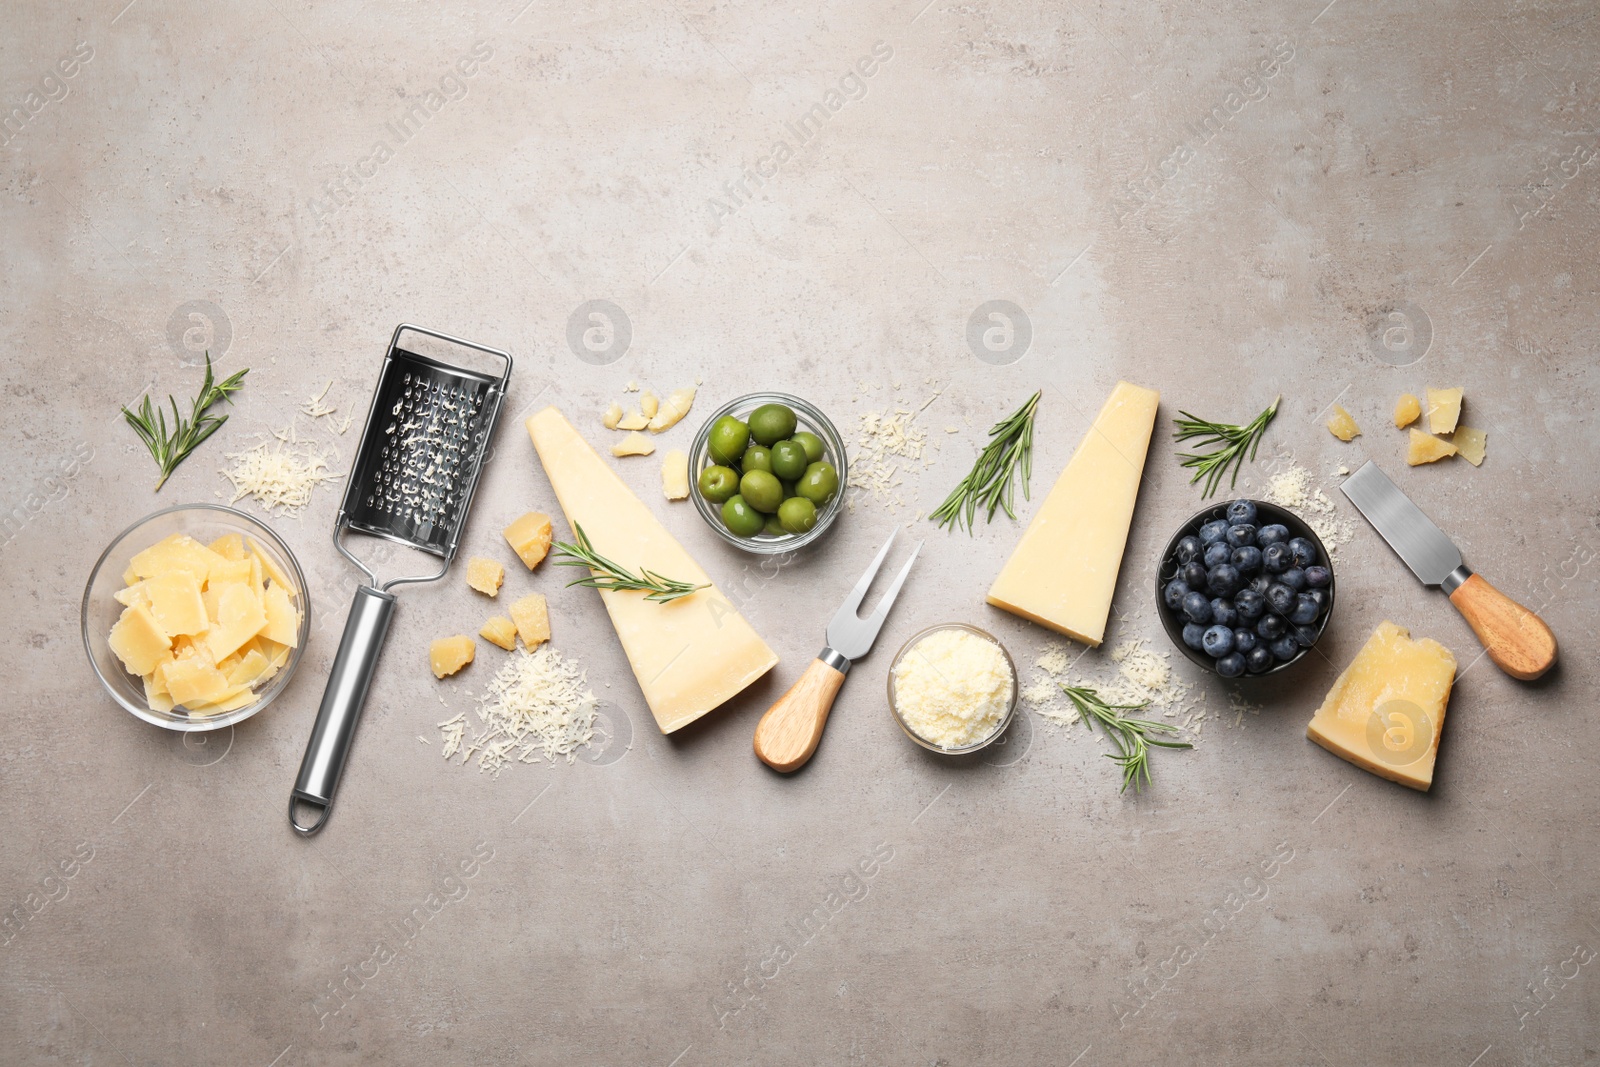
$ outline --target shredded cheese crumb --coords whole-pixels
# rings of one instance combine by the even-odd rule
[[[1339,546],[1350,541],[1354,535],[1354,523],[1338,516],[1334,503],[1321,488],[1314,485],[1311,471],[1290,461],[1287,467],[1271,476],[1264,499],[1295,512],[1309,524],[1330,554],[1334,554]]]
[[[896,408],[880,412],[869,411],[862,414],[856,453],[851,458],[849,473],[849,486],[870,492],[877,499],[889,504],[892,509],[905,504],[897,491],[903,482],[899,474],[902,461],[921,460],[927,435],[915,422],[916,413],[906,408]]]
[[[476,710],[481,724],[466,738],[468,722],[464,713],[439,724],[445,759],[464,751],[460,765],[468,763],[476,751],[479,771],[496,777],[511,762],[538,763],[541,759],[553,763],[560,757],[572,764],[577,750],[593,740],[597,700],[576,660],[565,660],[547,643],[530,652],[525,647],[510,655],[491,681]]]
[[[333,381],[331,378],[323,390],[307,399],[300,407],[301,412],[314,419],[333,414],[338,409],[334,406],[324,405],[323,400],[333,385]]]
[[[234,493],[229,503],[234,503],[247,496],[253,498],[267,511],[290,515],[297,514],[309,503],[316,486],[342,477],[329,469],[328,455],[308,445],[301,449],[292,424],[285,432],[274,432],[274,442],[264,441],[242,452],[228,454],[227,458],[234,461],[232,466],[220,471],[233,485]],[[285,447],[286,437],[290,445]]]

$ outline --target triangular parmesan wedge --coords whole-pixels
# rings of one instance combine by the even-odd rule
[[[664,604],[647,602],[639,591],[599,591],[645,698],[663,734],[678,730],[735,696],[776,665],[779,659],[713,584],[686,597]],[[526,427],[570,526],[581,525],[596,552],[636,573],[643,568],[669,578],[701,585],[711,579],[558,411],[551,406],[527,419]]]
[[[1159,401],[1158,392],[1120,381],[1032,521],[988,593],[987,602],[1092,646],[1101,644],[1126,543]]]

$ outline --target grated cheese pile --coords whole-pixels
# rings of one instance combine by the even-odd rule
[[[963,749],[993,735],[1011,702],[1014,682],[1003,652],[996,643],[964,629],[939,630],[921,639],[897,662],[893,672],[895,704],[907,726],[921,738],[944,749]]]
[[[234,461],[232,467],[220,471],[233,484],[234,492],[230,505],[247,496],[254,499],[269,512],[295,515],[309,503],[316,486],[342,477],[329,469],[327,455],[310,445],[286,444],[282,434],[275,434],[277,440],[263,442],[242,452],[228,454],[227,458]]]
[[[1339,517],[1333,502],[1320,487],[1314,486],[1311,471],[1291,461],[1286,468],[1271,475],[1264,497],[1267,501],[1296,512],[1309,524],[1331,554],[1336,552],[1339,546],[1350,541],[1354,534],[1354,522]]]
[[[597,701],[576,661],[564,659],[547,643],[530,652],[524,647],[511,654],[489,684],[476,712],[482,724],[466,737],[470,725],[464,713],[438,724],[441,734],[443,757],[448,760],[460,753],[464,767],[476,752],[479,770],[497,777],[508,763],[556,762],[559,756],[572,764],[577,749],[590,743],[594,735]]]
[[[1146,647],[1143,638],[1133,637],[1118,644],[1109,651],[1109,659],[1117,672],[1108,678],[1083,680],[1077,683],[1094,689],[1110,704],[1134,705],[1147,702],[1152,710],[1160,710],[1165,718],[1175,718],[1181,713],[1187,713],[1183,726],[1196,734],[1203,719],[1204,690],[1178,679],[1172,670],[1169,653],[1154,651]],[[1048,646],[1034,664],[1035,680],[1021,691],[1023,699],[1041,717],[1061,727],[1070,727],[1079,721],[1076,710],[1061,691],[1067,671],[1076,662],[1065,645]]]
[[[926,440],[925,432],[915,423],[916,413],[906,408],[895,408],[884,411],[871,411],[862,413],[856,453],[851,457],[849,479],[850,487],[867,490],[876,498],[894,507],[903,503],[896,491],[902,483],[900,472],[902,466],[921,459]]]

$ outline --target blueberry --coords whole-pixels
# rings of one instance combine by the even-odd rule
[[[1273,583],[1272,577],[1268,575],[1257,575],[1250,580],[1248,588],[1263,596]]]
[[[1286,662],[1296,657],[1301,652],[1300,647],[1294,637],[1286,635],[1271,642],[1269,647],[1272,655],[1275,659]]]
[[[1280,574],[1292,567],[1294,562],[1293,551],[1283,542],[1269,543],[1262,551],[1263,565],[1266,571],[1273,574]]]
[[[1190,562],[1198,558],[1203,547],[1197,537],[1190,535],[1182,538],[1178,543],[1175,554],[1178,564],[1184,564]]]
[[[1202,648],[1209,655],[1219,658],[1228,654],[1233,651],[1233,632],[1229,627],[1222,625],[1212,625],[1204,631],[1202,638]]]
[[[1273,656],[1269,649],[1263,645],[1255,648],[1245,656],[1247,668],[1251,673],[1263,673],[1273,666]]]
[[[1291,632],[1297,644],[1304,648],[1309,648],[1314,644],[1319,634],[1318,630],[1313,626],[1300,625],[1293,628]]]
[[[1182,639],[1185,645],[1200,652],[1203,648],[1202,641],[1206,627],[1195,623],[1189,623],[1184,626],[1182,632]]]
[[[1235,525],[1255,524],[1257,516],[1257,507],[1253,501],[1246,499],[1239,499],[1230,503],[1226,509],[1226,515],[1229,522]]]
[[[1226,537],[1227,544],[1235,548],[1254,545],[1256,537],[1256,528],[1249,524],[1242,524],[1229,527]]]
[[[1231,596],[1238,592],[1243,584],[1239,571],[1228,562],[1209,568],[1206,588],[1215,596]]]
[[[1293,589],[1286,585],[1280,584],[1275,584],[1269,588],[1266,597],[1268,606],[1277,614],[1286,615],[1293,609],[1297,595]]]
[[[1233,599],[1233,604],[1241,619],[1245,621],[1253,621],[1260,618],[1266,609],[1265,596],[1253,589],[1245,589],[1236,594]]]
[[[1239,620],[1238,613],[1233,603],[1225,598],[1219,597],[1211,600],[1213,622],[1231,627],[1237,625]]]
[[[1279,576],[1278,581],[1283,584],[1298,592],[1303,591],[1306,587],[1304,570],[1298,567],[1292,567]]]
[[[1215,665],[1215,669],[1219,675],[1229,678],[1238,677],[1244,673],[1246,668],[1246,661],[1244,656],[1237,652],[1233,652],[1219,659]]]
[[[1224,539],[1229,524],[1223,520],[1213,520],[1202,525],[1198,532],[1199,539],[1203,544],[1207,545]]]
[[[1242,628],[1234,630],[1234,645],[1235,651],[1241,654],[1247,654],[1260,644],[1256,634],[1253,630]]]
[[[1182,606],[1183,613],[1191,623],[1208,624],[1211,620],[1211,603],[1203,593],[1192,591],[1183,597]]]
[[[1305,577],[1307,585],[1314,589],[1321,589],[1331,584],[1332,578],[1331,569],[1318,565],[1312,565],[1305,568]]]
[[[1296,537],[1291,539],[1288,544],[1293,554],[1295,565],[1302,567],[1308,566],[1317,562],[1318,553],[1314,543],[1305,538]]]
[[[1198,561],[1192,561],[1182,567],[1178,575],[1191,589],[1204,587],[1207,574],[1206,567]]]
[[[1254,574],[1262,569],[1262,552],[1257,546],[1248,545],[1233,549],[1230,561],[1242,574]]]
[[[1291,610],[1288,614],[1288,621],[1298,626],[1302,626],[1314,622],[1320,613],[1316,600],[1306,594],[1298,594]]]
[[[1203,562],[1206,567],[1212,567],[1231,561],[1232,547],[1224,541],[1217,541],[1207,546],[1203,554]]]
[[[1287,631],[1288,625],[1281,616],[1270,614],[1262,617],[1256,624],[1256,632],[1263,641],[1270,642],[1283,637]]]
[[[1281,524],[1270,524],[1261,527],[1257,534],[1257,544],[1264,548],[1268,545],[1287,541],[1290,535],[1287,527]]]
[[[1326,610],[1329,600],[1327,591],[1323,589],[1314,588],[1307,591],[1304,595],[1308,596],[1314,600],[1318,607],[1319,614]]]
[[[1164,588],[1162,595],[1163,603],[1169,608],[1175,610],[1180,608],[1183,598],[1190,590],[1190,586],[1180,578],[1169,581]]]

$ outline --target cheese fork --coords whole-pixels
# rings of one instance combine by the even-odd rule
[[[891,534],[831,620],[826,631],[826,646],[791,688],[761,718],[752,741],[756,756],[777,771],[789,773],[804,765],[814,753],[836,697],[854,660],[862,658],[869,652],[923,545],[920,540],[874,611],[864,618],[858,615],[862,601],[896,537],[898,530]]]

